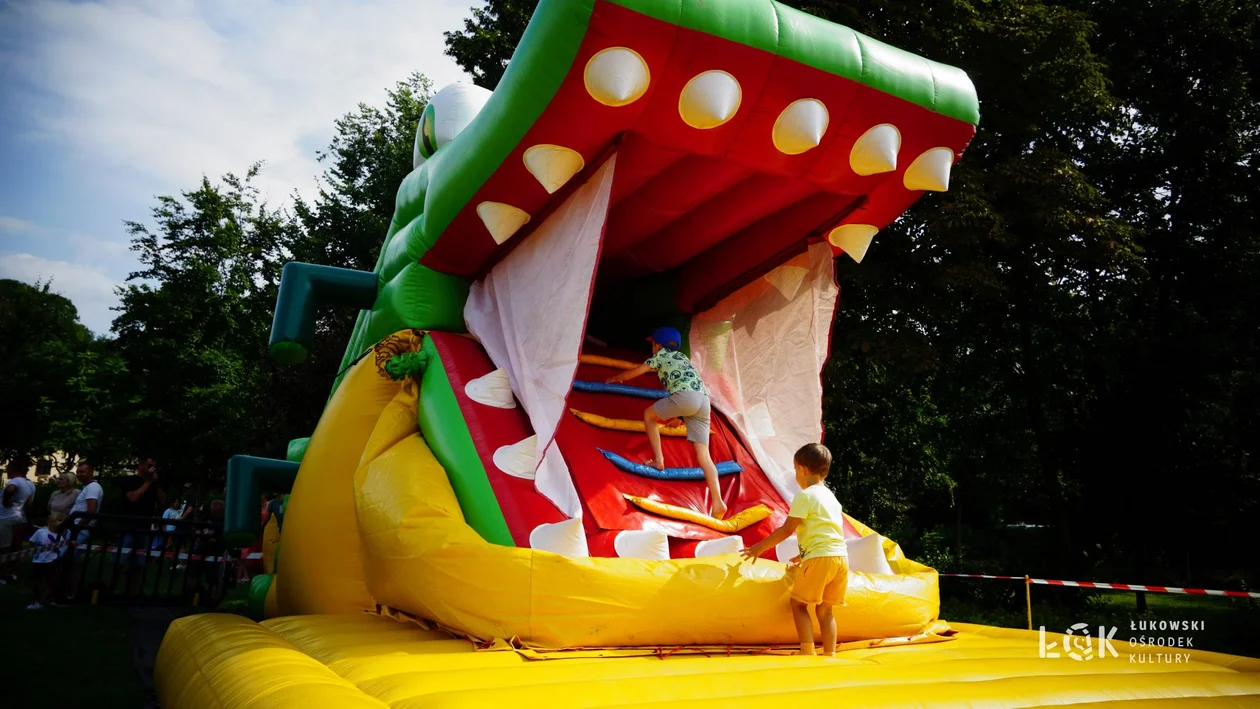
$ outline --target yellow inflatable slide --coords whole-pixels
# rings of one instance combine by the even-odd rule
[[[463,521],[455,493],[417,430],[417,382],[386,379],[369,356],[354,366],[333,399],[308,448],[286,518],[281,569],[268,593],[268,620],[260,624],[235,615],[202,614],[175,621],[161,647],[156,670],[160,704],[165,707],[463,707],[764,706],[767,701],[825,701],[832,706],[1021,706],[1068,703],[1134,706],[1242,706],[1260,699],[1260,661],[1191,650],[1176,665],[1117,641],[1118,656],[1078,661],[1043,657],[1038,633],[935,622],[905,629],[909,637],[891,637],[899,618],[914,617],[922,606],[935,618],[934,583],[923,597],[901,595],[895,578],[856,575],[848,607],[837,615],[844,642],[836,659],[791,656],[795,636],[786,611],[788,582],[778,561],[742,562],[737,555],[665,562],[617,558],[570,559],[548,552],[491,545]],[[888,563],[923,568],[902,558]]]

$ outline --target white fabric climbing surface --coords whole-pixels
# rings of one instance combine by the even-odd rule
[[[616,156],[612,156],[531,234],[527,235],[511,253],[491,269],[484,279],[472,285],[464,313],[469,331],[479,340],[496,366],[506,371],[513,393],[527,413],[538,441],[534,464],[536,489],[570,517],[581,517],[581,505],[567,466],[554,443],[555,431],[567,412],[566,400],[577,370],[597,263],[607,216]]]
[[[828,355],[831,327],[838,294],[830,245],[819,243],[692,318],[689,339],[692,357],[709,391],[713,406],[727,417],[748,442],[755,459],[777,490],[789,503],[798,491],[792,462],[795,451],[805,444],[822,440],[822,396],[821,371]]]

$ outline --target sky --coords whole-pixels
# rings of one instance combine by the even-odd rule
[[[444,52],[443,32],[460,28],[475,0],[0,0],[0,278],[45,283],[74,302],[85,325],[98,334],[107,333],[118,300],[114,291],[137,267],[123,221],[147,222],[156,197],[195,187],[203,175],[243,174],[253,162],[266,161],[258,184],[274,205],[294,192],[313,194],[320,169],[315,153],[331,140],[335,120],[362,103],[381,105],[387,88],[418,70],[432,79],[436,88],[469,79]]]

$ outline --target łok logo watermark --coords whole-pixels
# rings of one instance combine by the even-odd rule
[[[1111,639],[1118,630],[1114,626],[1109,629],[1104,626],[1098,626],[1098,637],[1091,636],[1090,627],[1085,623],[1076,623],[1066,630],[1060,647],[1060,642],[1047,642],[1045,626],[1041,626],[1039,632],[1039,657],[1044,658],[1061,658],[1065,653],[1067,657],[1077,661],[1083,661],[1110,656],[1119,658]]]
[[[1113,639],[1118,630],[1115,626],[1098,626],[1096,636],[1091,633],[1091,627],[1085,623],[1076,623],[1065,630],[1061,641],[1047,640],[1046,626],[1041,626],[1039,632],[1039,657],[1053,659],[1066,657],[1076,661],[1085,661],[1110,657],[1119,658]],[[1190,653],[1167,652],[1175,648],[1193,648],[1193,637],[1170,635],[1164,636],[1136,634],[1129,638],[1128,660],[1130,664],[1177,664],[1189,662]],[[1130,622],[1132,631],[1197,631],[1203,629],[1203,621],[1154,621],[1145,620]]]

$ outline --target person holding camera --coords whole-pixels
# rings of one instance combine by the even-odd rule
[[[139,457],[135,473],[122,479],[119,485],[124,496],[120,502],[120,514],[136,518],[151,518],[127,520],[119,554],[126,554],[128,571],[128,589],[131,594],[138,592],[141,574],[136,572],[145,566],[152,539],[152,518],[157,517],[159,506],[166,507],[166,496],[158,485],[158,472],[156,460],[147,454]],[[122,560],[116,558],[116,566]]]

